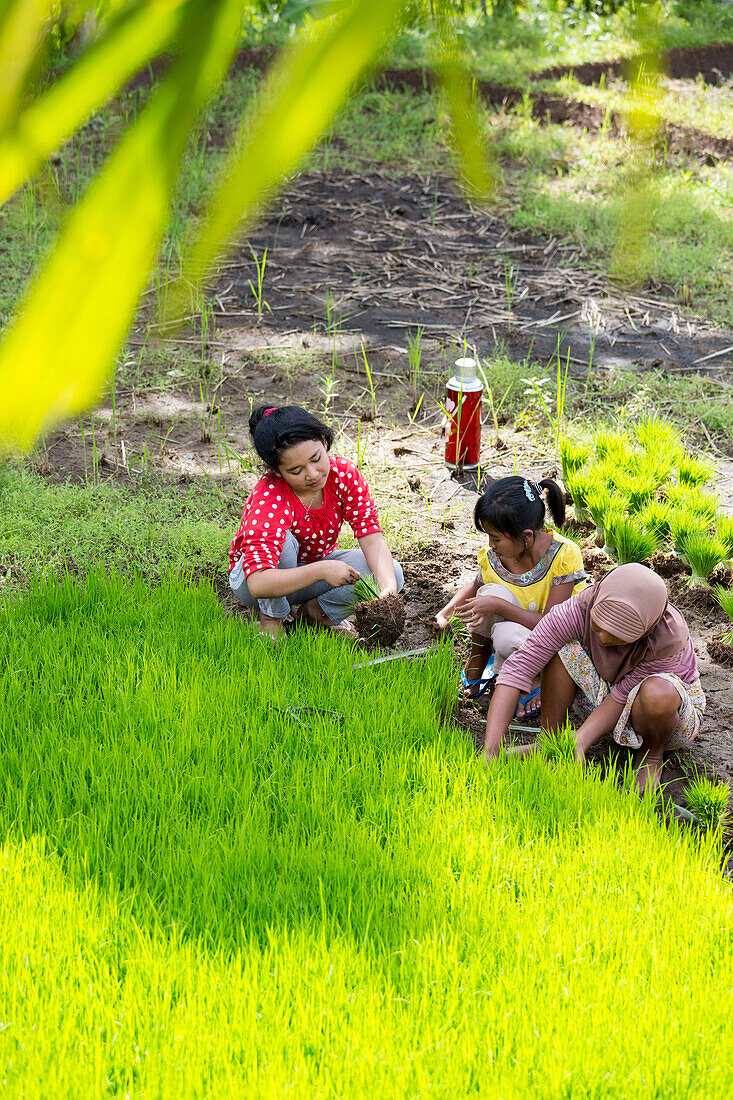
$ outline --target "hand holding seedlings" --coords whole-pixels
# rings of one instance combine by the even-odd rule
[[[325,560],[321,563],[321,579],[330,585],[335,588],[353,584],[359,581],[361,576],[357,569],[345,562],[337,560]]]

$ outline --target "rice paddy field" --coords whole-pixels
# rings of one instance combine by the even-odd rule
[[[733,895],[720,870],[720,837],[663,823],[651,803],[630,794],[622,778],[543,758],[484,765],[449,716],[454,690],[453,653],[445,644],[425,659],[351,670],[351,654],[333,638],[306,633],[274,646],[242,620],[226,616],[211,586],[169,578],[157,584],[97,570],[83,581],[39,580],[1,606],[0,653],[3,842],[0,857],[0,1034],[3,1090],[8,1096],[353,1097],[725,1097],[733,1085],[729,1012],[733,980]]]

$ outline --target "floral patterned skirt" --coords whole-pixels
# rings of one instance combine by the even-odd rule
[[[578,688],[572,710],[583,722],[610,692],[610,685],[600,677],[591,660],[589,653],[579,641],[574,641],[560,648],[559,655],[566,669]],[[665,750],[672,750],[689,744],[697,734],[707,702],[698,678],[691,684],[686,684],[676,675],[669,673],[657,673],[659,677],[672,683],[680,694],[681,702],[678,712],[678,723],[674,732],[665,744]],[[612,733],[615,743],[634,749],[641,748],[642,740],[631,726],[631,709],[642,681],[630,691],[627,701]]]

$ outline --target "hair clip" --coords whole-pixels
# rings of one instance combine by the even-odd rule
[[[529,483],[527,479],[524,479],[523,484],[524,491],[527,498],[530,502],[534,502],[536,498]]]
[[[541,486],[538,482],[532,482],[532,486],[536,493],[539,500],[543,497],[543,490]]]
[[[278,410],[274,407],[272,408],[266,409],[263,414],[263,418]]]

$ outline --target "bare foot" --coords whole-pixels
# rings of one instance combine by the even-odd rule
[[[296,620],[311,626],[327,629],[350,638],[355,638],[357,633],[353,623],[347,618],[335,624],[323,610],[316,596],[300,606]]]
[[[283,626],[283,619],[271,617],[260,612],[258,617],[259,627],[261,633],[274,639],[280,636],[284,633]]]
[[[663,765],[663,750],[656,753],[648,752],[640,762],[636,770],[636,785],[638,794],[641,798],[647,789],[656,790],[660,782]]]
[[[481,638],[480,642],[473,639],[468,659],[463,671],[466,681],[470,682],[481,679],[485,668],[490,656],[490,647],[487,641]],[[472,699],[476,697],[482,685],[465,686],[461,684],[459,690],[463,698]]]

